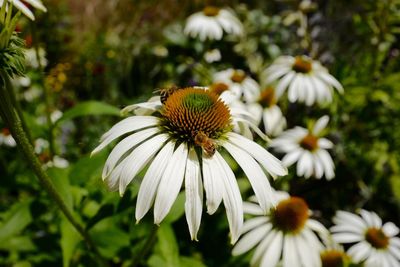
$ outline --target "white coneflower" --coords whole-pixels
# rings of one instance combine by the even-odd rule
[[[286,119],[283,114],[280,108],[277,104],[277,99],[275,95],[275,91],[273,87],[268,87],[262,91],[257,102],[248,104],[248,110],[253,114],[257,124],[263,122],[265,131],[267,135],[273,136],[277,136],[283,131],[286,126]]]
[[[242,99],[246,102],[252,102],[256,101],[260,93],[260,88],[259,84],[242,70],[230,69],[232,68],[215,73],[213,77],[213,83],[222,83],[228,85],[228,90],[232,92],[237,98]]]
[[[321,267],[320,251],[324,249],[318,237],[328,235],[328,231],[322,224],[315,220],[309,218],[311,212],[303,199],[298,197],[292,197],[285,192],[277,192],[277,198],[280,200],[275,209],[271,209],[270,213],[265,215],[260,207],[254,203],[248,202],[244,202],[244,209],[245,213],[257,216],[244,222],[242,233],[244,234],[233,249],[232,254],[239,255],[251,250],[254,246],[256,248],[251,260],[251,266],[265,266],[276,267],[281,261],[283,267]]]
[[[233,243],[238,239],[243,221],[242,199],[234,174],[220,152],[223,148],[233,157],[248,177],[262,208],[266,213],[273,200],[269,183],[264,170],[272,176],[285,175],[287,171],[276,158],[256,143],[232,131],[236,116],[216,94],[203,88],[173,88],[160,90],[160,101],[152,101],[127,107],[125,112],[139,108],[141,112],[153,110],[153,114],[144,116],[131,116],[118,123],[102,136],[101,143],[92,153],[96,153],[121,136],[126,136],[114,148],[106,161],[102,176],[111,190],[119,190],[120,194],[124,193],[128,185],[144,167],[149,166],[139,189],[135,215],[137,220],[140,221],[154,203],[154,223],[159,224],[168,213],[184,183],[186,196],[185,211],[191,237],[195,240],[201,222],[204,185],[208,213],[213,214],[221,202],[225,205]]]
[[[320,179],[323,175],[329,180],[335,176],[334,171],[334,164],[330,155],[326,150],[333,147],[333,143],[327,139],[319,136],[326,126],[329,120],[329,116],[323,116],[315,123],[313,129],[309,130],[298,126],[292,129],[287,130],[275,139],[271,141],[270,146],[278,151],[286,155],[282,158],[282,162],[285,166],[289,166],[297,162],[297,175],[307,178],[313,176]]]
[[[40,0],[26,0],[22,1],[18,0],[8,0],[8,2],[12,2],[13,6],[17,8],[19,10],[26,16],[32,20],[35,20],[35,18],[32,12],[24,3],[24,2],[36,8],[45,12],[47,11],[46,7],[44,6]],[[0,6],[2,5],[4,0],[0,0]]]
[[[186,25],[184,31],[185,34],[194,37],[199,37],[203,41],[207,39],[214,40],[218,40],[222,39],[224,30],[227,34],[237,35],[241,35],[243,31],[243,27],[242,24],[234,14],[230,11],[226,9],[222,9],[214,6],[207,6],[200,12],[193,14],[187,18]]]
[[[10,147],[14,147],[16,146],[16,142],[12,136],[8,128],[2,128],[0,132],[0,146],[3,145]]]
[[[359,213],[361,216],[345,211],[338,211],[333,219],[335,225],[330,229],[334,240],[339,243],[356,243],[348,249],[347,253],[356,261],[362,263],[367,267],[400,267],[400,238],[396,237],[399,232],[399,228],[391,222],[383,224],[381,219],[375,212],[371,212],[364,210],[360,210]]]
[[[333,88],[337,89],[341,94],[343,91],[343,87],[319,62],[306,56],[298,56],[294,57],[290,56],[281,56],[268,68],[262,73],[266,83],[277,82],[276,87],[277,98],[283,95],[284,91],[288,88],[288,98],[290,102],[305,102],[307,106],[316,103],[331,102]]]

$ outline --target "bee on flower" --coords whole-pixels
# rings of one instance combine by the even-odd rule
[[[154,223],[159,224],[169,212],[183,184],[185,189],[185,212],[191,238],[196,240],[201,220],[203,205],[203,187],[205,191],[207,212],[213,215],[222,201],[225,206],[233,244],[238,239],[243,222],[243,213],[242,200],[235,175],[224,158],[222,151],[229,153],[243,170],[250,182],[262,209],[267,212],[274,201],[266,173],[273,177],[285,175],[287,171],[280,161],[258,144],[232,131],[237,121],[238,113],[229,109],[219,96],[206,88],[194,87],[181,88],[175,87],[160,91],[161,99],[153,98],[147,102],[129,106],[123,112],[139,110],[141,115],[133,115],[116,124],[102,136],[100,145],[91,153],[97,153],[119,137],[126,136],[114,148],[105,163],[102,176],[111,190],[118,190],[122,196],[131,180],[132,182],[141,170],[149,166],[141,183],[138,195],[135,213],[136,220],[140,221],[154,204]]]

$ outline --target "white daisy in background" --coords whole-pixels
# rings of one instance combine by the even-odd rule
[[[41,10],[44,12],[48,11],[47,10],[40,0],[26,0],[22,1],[18,0],[8,0],[8,2],[12,2],[13,6],[17,8],[19,10],[26,16],[30,19],[33,20],[35,20],[35,18],[32,12],[27,6],[26,4],[28,4],[32,6],[37,9]],[[0,0],[0,6],[2,5],[4,0]]]
[[[282,56],[277,58],[271,66],[265,70],[262,76],[267,84],[276,82],[276,90],[277,98],[281,97],[286,89],[288,90],[288,98],[290,102],[303,102],[309,106],[315,103],[331,102],[332,98],[333,88],[337,89],[341,94],[343,91],[343,87],[319,62],[306,56],[298,56],[294,57],[290,56]]]
[[[204,58],[207,63],[211,63],[216,62],[221,60],[221,54],[219,49],[213,49],[205,52],[204,57]]]
[[[206,39],[215,40],[221,40],[223,36],[224,31],[229,34],[238,36],[243,34],[243,25],[235,15],[230,11],[226,9],[222,9],[214,6],[207,6],[200,12],[195,13],[188,17],[185,26],[184,33],[189,36],[194,38],[199,37],[201,41],[205,41]]]
[[[251,102],[249,103],[255,102],[258,98],[260,94],[260,88],[259,84],[242,70],[236,70],[231,68],[226,70],[215,73],[213,77],[213,83],[223,83],[228,86],[228,90],[232,92],[238,99],[242,99],[246,102]]]
[[[232,254],[236,256],[244,253],[256,247],[251,260],[251,266],[266,266],[273,267],[277,266],[290,267],[321,267],[320,251],[324,248],[319,239],[329,234],[328,230],[319,222],[309,218],[311,212],[303,199],[298,197],[292,197],[285,192],[278,191],[275,196],[279,201],[275,209],[271,209],[269,214],[264,215],[263,211],[257,204],[249,202],[244,202],[244,209],[245,213],[256,216],[244,222],[242,231],[243,235],[233,249]],[[282,265],[277,265],[281,262]]]
[[[249,112],[253,114],[257,125],[263,122],[265,133],[270,136],[277,136],[283,131],[286,126],[286,119],[283,114],[280,108],[277,104],[277,99],[275,95],[275,89],[271,87],[268,87],[261,92],[257,102],[247,104]]]
[[[334,146],[330,140],[319,136],[326,126],[329,120],[329,116],[323,116],[316,122],[311,130],[306,129],[298,126],[292,129],[287,130],[275,139],[271,141],[270,146],[280,153],[285,153],[285,155],[282,159],[282,163],[286,166],[290,166],[296,162],[297,162],[297,175],[307,178],[313,176],[319,179],[324,175],[329,180],[335,176],[334,171],[334,164],[330,154],[326,151]]]
[[[125,136],[115,147],[110,154],[105,164],[102,176],[111,190],[118,190],[122,196],[126,188],[142,169],[149,166],[141,183],[136,206],[135,216],[137,221],[141,220],[154,203],[154,221],[157,225],[166,217],[184,183],[186,197],[185,212],[191,238],[195,240],[201,221],[203,202],[203,185],[206,196],[207,213],[213,214],[222,201],[225,205],[233,243],[238,239],[243,221],[242,200],[235,176],[220,152],[223,149],[233,157],[247,176],[259,201],[263,211],[267,212],[273,201],[272,191],[265,171],[274,177],[284,175],[288,172],[280,161],[255,142],[231,131],[236,121],[237,114],[230,110],[224,102],[214,93],[207,89],[190,87],[160,90],[160,101],[152,101],[127,107],[124,112],[137,108],[155,111],[150,116],[131,116],[118,123],[102,136],[101,143],[92,153],[97,153],[117,138]]]
[[[12,136],[8,128],[2,128],[0,132],[0,146],[3,145],[10,147],[14,147],[16,146],[16,142]]]
[[[335,225],[330,229],[332,233],[333,238],[336,242],[345,244],[352,243],[356,243],[347,250],[347,252],[353,259],[355,261],[363,263],[365,267],[400,267],[400,238],[395,236],[399,234],[399,228],[391,222],[383,224],[381,219],[375,212],[371,212],[364,210],[360,210],[359,213],[361,217],[349,212],[343,211],[338,211],[333,219]]]

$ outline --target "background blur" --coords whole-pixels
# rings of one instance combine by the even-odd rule
[[[157,88],[173,84],[184,85],[209,85],[214,72],[231,67],[246,70],[255,78],[279,55],[307,54],[318,60],[344,85],[344,95],[336,94],[333,104],[313,107],[285,102],[281,105],[290,128],[327,114],[331,117],[328,138],[336,144],[332,153],[336,168],[333,181],[297,178],[292,170],[288,176],[273,182],[273,188],[289,190],[291,194],[304,197],[319,220],[329,227],[333,213],[339,209],[353,211],[361,207],[375,211],[386,221],[400,223],[400,0],[327,0],[313,1],[312,8],[300,10],[300,1],[214,1],[64,0],[46,0],[47,13],[35,12],[36,22],[30,23],[23,17],[17,27],[28,48],[27,56],[26,77],[14,81],[39,156],[63,197],[92,235],[104,256],[115,266],[129,266],[152,228],[152,214],[136,225],[134,219],[134,206],[139,184],[134,182],[122,199],[117,192],[109,192],[101,179],[101,173],[108,151],[89,158],[101,135],[120,119],[118,110],[126,105],[147,100]],[[78,235],[48,198],[16,148],[1,144],[0,149],[0,266],[96,266],[92,257]],[[249,256],[232,257],[225,211],[220,208],[214,216],[204,214],[197,242],[191,242],[183,212],[184,195],[180,196],[154,242],[154,246],[142,261],[142,266],[247,266]],[[206,3],[233,9],[245,27],[246,36],[213,42],[189,38],[183,34],[184,21],[189,15],[202,9]],[[214,47],[221,51],[222,59],[208,64],[203,54]],[[308,18],[307,35],[301,38],[297,18],[299,14]],[[251,191],[246,179],[239,178],[242,194],[250,197]],[[50,126],[46,121],[47,114],[53,118]],[[7,133],[4,123],[0,121],[3,134]]]

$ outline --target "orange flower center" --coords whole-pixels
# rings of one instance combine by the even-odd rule
[[[300,142],[300,146],[305,149],[311,151],[313,151],[317,149],[318,147],[318,138],[313,135],[309,134],[308,133]]]
[[[237,71],[234,71],[231,77],[231,80],[236,83],[242,83],[246,77],[246,73],[245,72],[240,70],[235,70]]]
[[[229,86],[227,84],[223,83],[215,83],[211,85],[210,84],[209,90],[218,95],[221,95],[225,90],[226,92],[229,88]]]
[[[389,244],[389,239],[381,229],[377,228],[369,228],[366,233],[365,236],[366,240],[374,247],[378,249],[382,249],[387,248],[387,247]]]
[[[219,99],[218,95],[208,90],[192,88],[190,87],[174,91],[166,100],[161,111],[163,124],[162,124],[163,128],[174,138],[180,141],[195,144],[195,138],[200,132],[208,138],[217,139],[223,134],[231,130],[231,120],[229,108]]]
[[[277,100],[275,96],[275,91],[272,87],[268,87],[263,91],[261,92],[259,102],[263,107],[270,107],[276,104]]]
[[[220,10],[218,7],[212,6],[206,6],[203,10],[203,14],[206,16],[213,17],[218,15]]]
[[[302,73],[308,73],[312,70],[312,66],[311,61],[304,57],[300,56],[296,56],[294,64],[293,63],[292,68],[295,72]]]
[[[7,128],[3,128],[2,130],[2,134],[5,136],[9,136],[11,134],[9,129]]]
[[[273,223],[275,227],[285,232],[298,232],[303,229],[306,222],[309,217],[308,211],[308,207],[306,203],[302,198],[296,197],[291,197],[288,199],[284,200],[279,203],[275,209],[272,214]]]
[[[348,261],[348,257],[344,252],[332,249],[333,250],[328,250],[321,253],[321,257],[322,267],[343,267],[347,266],[344,264]]]

